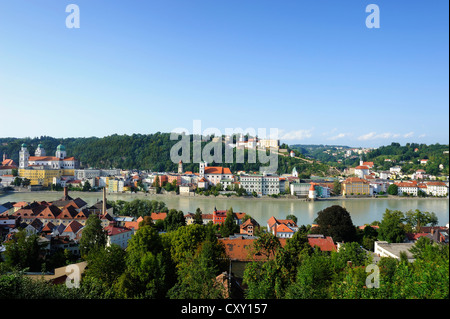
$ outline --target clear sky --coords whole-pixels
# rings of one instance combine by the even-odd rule
[[[103,136],[118,134],[168,132],[180,127],[192,130],[194,120],[201,120],[202,129],[213,127],[225,132],[225,128],[277,128],[280,132],[281,141],[290,144],[331,144],[371,147],[393,143],[449,143],[449,0],[418,1],[414,0],[229,0],[225,1],[207,0],[94,0],[0,0],[0,137],[50,136],[61,137]],[[366,5],[376,3],[380,9],[380,29],[366,28]],[[66,5],[77,4],[80,10],[80,29],[66,28]]]

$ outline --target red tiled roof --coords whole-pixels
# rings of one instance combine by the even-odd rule
[[[344,184],[355,183],[359,183],[368,184],[368,181],[365,180],[357,177],[350,177],[348,178],[344,181],[343,182]]]
[[[6,160],[2,161],[1,165],[6,166],[12,166],[12,167],[16,168],[17,166],[13,160],[11,159],[4,159]]]
[[[75,220],[73,220],[73,221],[69,223],[63,232],[64,233],[69,232],[73,232],[74,234],[78,232],[83,226],[82,224]]]
[[[13,203],[13,207],[24,207],[28,205],[28,203],[23,201],[19,202],[18,202],[14,204]]]
[[[231,172],[229,168],[219,167],[206,167],[204,171],[205,174],[231,174]]]
[[[138,230],[139,228],[139,223],[144,220],[142,216],[141,216],[135,221],[129,222],[125,222],[124,226],[127,228],[132,229]]]
[[[112,236],[124,233],[125,233],[133,230],[130,229],[125,227],[115,226],[117,225],[111,225],[111,224],[106,227],[104,227],[108,235],[108,236]]]
[[[223,238],[219,239],[224,245],[227,256],[233,260],[238,261],[266,260],[267,257],[263,255],[255,255],[253,250],[253,246],[255,239],[246,239],[239,237],[235,239]],[[286,239],[279,239],[282,247],[284,247],[286,243]]]
[[[164,220],[166,218],[167,214],[168,213],[160,212],[158,213],[151,213],[151,218],[153,221],[158,220]]]
[[[281,224],[276,227],[277,234],[278,233],[293,233],[295,232],[284,224]]]
[[[57,157],[51,156],[30,156],[29,159],[29,161],[59,161],[61,160]]]
[[[443,182],[427,182],[426,184],[430,186],[448,186]]]
[[[332,238],[328,236],[324,238],[308,238],[308,241],[311,247],[313,247],[318,246],[319,247],[321,251],[335,251],[337,250]]]
[[[51,232],[55,227],[55,225],[53,223],[49,222],[43,227],[42,232]]]

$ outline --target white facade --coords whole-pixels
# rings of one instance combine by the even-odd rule
[[[280,192],[279,186],[280,184],[279,180],[279,176],[275,175],[240,175],[240,181],[241,187],[245,189],[249,195],[250,194],[255,191],[259,195],[266,195],[279,194]]]
[[[427,184],[427,193],[428,195],[437,196],[448,196],[448,188],[445,183],[441,182],[432,182]]]
[[[401,171],[401,167],[397,166],[393,167],[390,168],[390,173],[400,173]]]
[[[107,246],[111,246],[113,244],[119,245],[122,249],[126,249],[128,245],[128,242],[131,238],[134,233],[134,229],[128,229],[130,230],[125,230],[116,234],[110,235],[107,236]]]

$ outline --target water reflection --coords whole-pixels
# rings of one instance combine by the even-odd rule
[[[261,225],[266,225],[267,220],[272,216],[282,219],[291,214],[296,216],[300,225],[312,224],[319,211],[333,205],[340,205],[348,210],[355,225],[362,225],[376,220],[381,221],[385,209],[406,211],[418,209],[425,211],[433,212],[437,215],[440,226],[449,223],[449,199],[352,199],[308,202],[297,200],[271,199],[223,199],[199,197],[164,196],[160,195],[108,194],[108,200],[132,200],[136,198],[164,201],[169,208],[175,208],[184,212],[194,212],[199,207],[203,213],[212,213],[215,207],[219,210],[225,210],[232,207],[235,212],[243,212],[247,213],[257,220]],[[4,194],[0,196],[0,203],[10,202],[42,200],[51,201],[61,198],[63,193],[49,192],[41,193],[16,193]],[[86,193],[72,192],[68,195],[74,198],[80,197],[91,205],[97,202],[101,197],[101,193]]]

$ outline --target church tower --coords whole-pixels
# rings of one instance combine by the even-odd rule
[[[56,157],[60,159],[63,159],[67,156],[66,153],[65,147],[61,144],[59,145],[58,146],[56,152]]]
[[[202,178],[204,177],[205,169],[206,165],[207,166],[206,162],[202,161],[199,164],[199,177]]]
[[[178,166],[178,174],[183,174],[183,163],[180,159]]]
[[[45,150],[42,145],[43,144],[39,144],[36,150],[35,151],[35,156],[39,157],[46,156],[46,154]]]
[[[315,190],[315,186],[312,182],[311,184],[311,188],[310,186],[308,198],[312,201],[314,201],[316,199],[317,195],[316,188]]]
[[[296,169],[296,167],[294,167],[292,171],[292,176],[294,177],[298,177],[298,173]]]
[[[30,156],[26,145],[24,142],[21,146],[21,150],[19,153],[19,168],[22,169],[28,167],[28,161]]]

